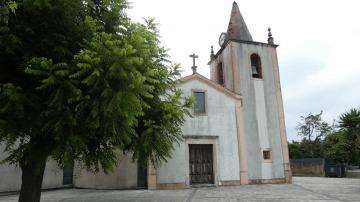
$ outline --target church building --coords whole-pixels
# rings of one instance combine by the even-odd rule
[[[182,128],[184,136],[184,141],[176,145],[171,158],[156,168],[150,166],[146,169],[131,160],[131,156],[122,155],[114,172],[107,175],[103,173],[93,174],[76,165],[62,170],[56,167],[55,163],[50,160],[47,165],[44,176],[43,188],[50,188],[61,187],[65,184],[70,184],[74,187],[108,189],[124,189],[146,187],[150,189],[163,189],[186,188],[193,186],[216,186],[239,185],[262,183],[291,183],[291,174],[284,118],[283,102],[281,91],[276,45],[269,29],[268,39],[267,43],[258,42],[254,41],[247,27],[236,2],[233,3],[227,31],[222,33],[219,38],[220,49],[215,54],[212,47],[209,64],[210,80],[196,72],[195,62],[192,68],[193,74],[182,78],[178,82],[178,88],[182,89],[184,96],[194,96],[196,101],[192,117],[187,117],[186,121]],[[0,169],[0,191],[14,191],[19,190],[21,181],[20,169],[2,165]],[[196,54],[190,55],[195,60]]]
[[[183,127],[185,141],[176,148],[171,159],[156,170],[157,188],[178,187],[187,187],[198,184],[213,184],[217,186],[226,185],[236,185],[260,183],[280,183],[291,182],[291,173],[290,169],[282,99],[276,48],[269,28],[268,44],[254,41],[239,10],[238,5],[234,1],[227,31],[220,35],[219,40],[220,49],[215,55],[212,49],[209,63],[210,69],[210,80],[197,73],[195,63],[193,67],[193,74],[180,79],[178,86],[183,90],[185,96],[193,96],[197,99],[192,118],[188,118]],[[190,56],[195,58],[195,54]]]

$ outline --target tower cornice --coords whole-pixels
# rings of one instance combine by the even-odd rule
[[[275,44],[271,44],[262,42],[250,41],[242,40],[232,39],[228,39],[226,43],[225,41],[225,45],[220,48],[217,52],[211,59],[208,63],[208,65],[220,55],[223,50],[227,47],[230,42],[240,43],[247,44],[259,45],[261,46],[277,48],[280,45]]]

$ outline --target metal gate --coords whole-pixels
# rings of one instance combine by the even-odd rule
[[[189,147],[189,152],[190,160],[189,164],[190,176],[190,184],[212,184],[214,183],[213,176],[213,158],[212,145],[210,144],[190,144]]]

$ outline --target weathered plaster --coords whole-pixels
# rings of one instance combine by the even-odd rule
[[[185,164],[186,166],[185,159],[185,147],[184,143],[179,143],[181,144],[174,143],[174,150],[171,155],[173,156],[166,161],[168,162],[164,162],[159,165],[156,170],[157,179],[157,183],[160,184],[182,183],[185,183]]]
[[[157,176],[157,171],[153,164],[150,162],[148,166],[147,173],[147,188],[150,190],[154,190],[158,189]]]
[[[287,139],[286,134],[285,121],[283,103],[281,89],[280,79],[280,75],[277,57],[276,49],[274,48],[271,53],[272,63],[275,81],[274,81],[276,89],[276,94],[277,108],[279,116],[280,137],[281,139],[282,150],[284,169],[284,173],[286,180],[287,184],[292,182],[292,177],[289,159],[289,153]]]
[[[274,84],[274,76],[272,54],[273,46],[260,46],[255,43],[241,43],[232,41],[227,45],[232,47],[233,54],[237,53],[237,57],[234,61],[238,61],[237,72],[240,81],[239,90],[234,92],[243,96],[244,127],[246,136],[247,148],[247,158],[252,160],[248,160],[249,179],[257,179],[284,178],[284,171],[282,147],[280,136],[278,104],[275,92],[277,87]],[[258,54],[261,58],[263,79],[252,79],[251,72],[250,55],[254,53]],[[269,162],[263,161],[262,152],[266,148],[271,148],[273,161]],[[235,83],[235,77],[230,77]],[[233,69],[229,65],[227,68]]]
[[[259,141],[261,152],[266,148],[271,148],[269,142],[269,138],[267,122],[267,117],[265,100],[265,96],[263,81],[262,79],[252,79],[254,84],[255,98],[256,104],[255,102],[257,122],[258,129]],[[261,171],[262,175],[261,179],[271,179],[272,177],[272,168],[271,161],[266,161],[262,158]]]
[[[237,126],[238,150],[239,154],[240,170],[240,183],[243,184],[248,184],[248,163],[246,147],[246,137],[244,127],[244,117],[242,109],[242,105],[240,100],[238,100],[235,105],[236,121]]]
[[[119,159],[117,165],[111,173],[105,174],[104,172],[94,173],[88,171],[82,166],[75,162],[74,175],[74,187],[85,188],[110,189],[122,189],[137,188],[137,163],[132,161],[131,155],[119,155]]]
[[[18,166],[6,164],[0,164],[0,192],[17,191],[19,191],[21,186],[21,170]],[[63,174],[62,169],[60,169],[57,165],[55,161],[51,159],[47,161],[46,167],[44,172],[44,176],[42,186],[43,189],[54,188],[62,187],[63,179]],[[0,145],[0,161],[4,159],[7,155],[3,151],[5,147],[2,145]]]
[[[189,169],[188,144],[213,144],[214,179],[215,185],[221,185],[221,181],[233,181],[240,180],[240,164],[238,146],[238,136],[235,110],[235,103],[240,102],[242,97],[198,75],[188,77],[185,77],[177,86],[183,90],[185,96],[192,96],[192,89],[201,89],[207,92],[207,115],[193,115],[193,117],[188,117],[182,128],[185,135],[185,142],[175,146],[175,150],[171,158],[167,163],[163,163],[157,170],[157,176],[158,184],[183,183],[189,186]]]

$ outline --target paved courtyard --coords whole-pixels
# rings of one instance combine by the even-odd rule
[[[48,191],[42,193],[42,202],[97,202],[130,201],[137,201],[141,202],[146,201],[161,201],[165,202],[172,201],[187,201],[202,202],[208,201],[212,202],[227,201],[255,201],[268,202],[272,201],[311,202],[332,202],[347,201],[360,202],[360,179],[350,178],[331,178],[309,177],[293,177],[293,184],[280,184],[254,185],[227,187],[220,187],[198,188],[178,190],[159,190],[155,191],[141,190],[127,190],[123,191],[113,190],[68,189]],[[0,196],[0,202],[13,202],[17,201],[18,195],[12,195],[8,196]]]

